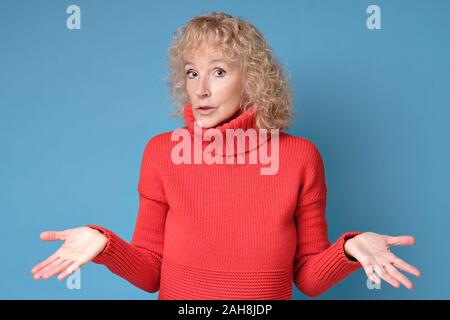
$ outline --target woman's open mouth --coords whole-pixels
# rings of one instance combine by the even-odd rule
[[[208,115],[212,113],[216,108],[208,106],[202,106],[204,107],[199,107],[196,109],[200,114],[204,115]]]

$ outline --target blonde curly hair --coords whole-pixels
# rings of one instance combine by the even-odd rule
[[[185,26],[177,29],[171,46],[168,50],[169,66],[168,84],[173,102],[176,108],[172,115],[179,116],[183,115],[185,105],[189,100],[185,87],[186,83],[186,76],[184,70],[184,58],[186,53],[195,51],[203,42],[212,36],[218,39],[218,45],[226,60],[231,63],[238,62],[245,76],[244,93],[241,105],[242,112],[253,104],[256,112],[256,128],[287,130],[294,115],[292,107],[292,91],[283,69],[274,57],[263,35],[252,25],[243,19],[234,17],[224,12],[211,12],[211,13],[192,18]]]

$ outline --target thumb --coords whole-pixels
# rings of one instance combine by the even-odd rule
[[[401,235],[403,236],[388,237],[387,242],[388,245],[390,246],[409,245],[414,245],[415,243],[415,239],[413,236],[405,235]]]
[[[40,239],[44,241],[51,241],[60,240],[64,240],[66,239],[65,234],[63,231],[45,231],[40,234]]]

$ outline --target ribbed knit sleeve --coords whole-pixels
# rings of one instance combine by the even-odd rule
[[[317,148],[312,142],[308,142],[305,151],[306,158],[301,175],[301,182],[295,216],[297,231],[297,245],[294,263],[294,281],[296,286],[301,292],[310,297],[318,296],[350,274],[361,267],[360,262],[348,257],[344,250],[344,244],[346,240],[359,234],[361,232],[348,232],[341,235],[335,243],[331,244],[328,238],[327,222],[325,216],[327,190],[323,160]]]
[[[108,229],[100,226],[92,225],[87,225],[104,233],[108,239],[106,247],[92,262],[105,265],[110,271],[123,278],[138,287],[148,292],[155,292],[159,290],[160,284],[160,276],[164,242],[164,231],[167,212],[169,208],[165,198],[162,181],[157,168],[157,156],[158,152],[151,139],[145,149],[141,164],[140,175],[138,186],[139,198],[139,206],[136,224],[131,243],[130,244]]]

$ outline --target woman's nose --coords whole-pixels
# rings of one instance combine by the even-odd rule
[[[200,79],[196,90],[196,94],[200,97],[206,97],[210,95],[210,92],[209,87],[207,81],[207,79]]]

